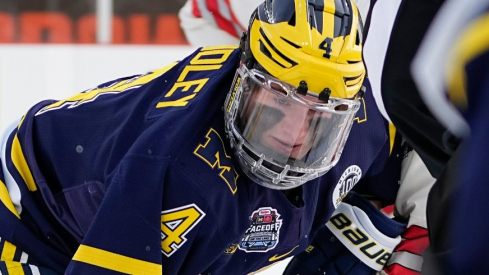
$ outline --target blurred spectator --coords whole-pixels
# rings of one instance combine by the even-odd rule
[[[239,44],[239,40],[241,36],[242,32],[246,30],[250,16],[255,9],[264,0],[234,0],[226,1],[222,0],[214,1],[210,0],[204,1],[188,0],[179,13],[179,17],[181,22],[181,26],[190,45],[199,46],[223,45],[230,44]]]

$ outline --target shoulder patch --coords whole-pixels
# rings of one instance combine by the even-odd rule
[[[356,185],[362,176],[362,171],[360,167],[356,165],[351,165],[344,171],[339,180],[333,192],[332,203],[336,209],[344,197],[346,197],[347,193]]]

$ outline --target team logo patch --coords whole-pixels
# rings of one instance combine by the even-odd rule
[[[280,215],[275,208],[265,207],[254,211],[250,217],[252,224],[246,231],[244,236],[240,243],[238,248],[246,252],[266,252],[275,248],[279,241],[279,234],[282,222]]]
[[[223,252],[226,254],[234,254],[236,251],[239,245],[240,244],[233,244]]]
[[[355,186],[362,176],[362,172],[361,168],[356,165],[352,165],[345,170],[339,180],[333,192],[332,201],[335,208],[337,208],[339,204],[351,189]]]

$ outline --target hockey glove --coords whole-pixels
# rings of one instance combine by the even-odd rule
[[[345,275],[349,274],[353,275],[374,274],[382,269],[394,250],[401,240],[400,235],[405,227],[405,224],[394,221],[381,212],[367,200],[354,192],[350,192],[333,214],[330,220],[316,235],[310,246],[303,252],[294,257],[290,262],[284,272],[285,275],[309,274]]]
[[[402,239],[401,243],[396,247],[391,257],[380,274],[383,275],[387,274],[392,275],[420,275],[423,262],[423,254],[429,244],[428,232],[427,229],[414,225],[410,225],[401,235]]]

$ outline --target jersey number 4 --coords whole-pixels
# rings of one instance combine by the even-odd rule
[[[181,247],[188,240],[184,237],[188,233],[204,218],[205,214],[196,204],[190,204],[185,206],[180,207],[164,211],[161,214],[161,239],[162,253],[168,257],[169,257]]]

